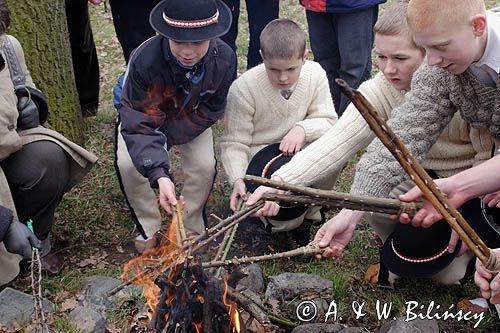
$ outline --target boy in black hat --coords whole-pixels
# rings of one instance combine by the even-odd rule
[[[150,24],[159,34],[143,43],[132,55],[126,73],[117,125],[117,150],[115,164],[119,179],[134,221],[140,232],[135,244],[139,253],[156,246],[155,233],[160,229],[161,218],[156,195],[152,188],[159,188],[159,203],[169,214],[177,203],[177,199],[169,161],[169,149],[174,145],[178,146],[184,174],[184,186],[181,198],[185,197],[184,216],[186,227],[191,234],[199,234],[204,231],[205,223],[204,207],[212,187],[216,171],[211,127],[224,113],[228,89],[236,75],[236,56],[229,46],[217,38],[227,32],[231,24],[231,11],[219,0],[194,0],[186,1],[164,0],[153,9],[150,16]]]
[[[307,60],[306,37],[301,28],[293,21],[286,19],[278,19],[270,22],[263,30],[260,37],[261,52],[264,63],[249,70],[239,77],[231,86],[228,96],[228,106],[225,118],[225,130],[221,140],[221,158],[229,180],[234,185],[230,201],[231,209],[236,210],[238,198],[245,198],[247,188],[242,179],[252,158],[265,146],[278,143],[275,156],[267,156],[266,164],[271,157],[280,158],[279,154],[290,156],[296,153],[305,145],[317,139],[333,125],[337,118],[329,88],[326,74],[319,64]],[[308,211],[295,218],[284,221],[268,220],[274,232],[292,230],[301,225],[304,219],[321,220],[318,207],[311,207]],[[331,188],[336,180],[334,176],[322,184],[322,188]]]

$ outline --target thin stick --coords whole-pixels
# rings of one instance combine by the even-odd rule
[[[178,201],[175,208],[177,219],[177,223],[180,235],[180,240],[179,244],[182,245],[184,245],[186,243],[187,239],[186,231],[183,220],[182,211],[181,207],[179,202]]]
[[[317,242],[312,242],[306,246],[302,247],[292,250],[284,252],[259,256],[252,257],[234,258],[229,260],[219,261],[214,261],[205,263],[201,263],[203,268],[217,267],[221,266],[238,265],[249,263],[267,261],[284,258],[289,258],[299,256],[306,256],[320,254],[324,252],[327,248],[320,248]]]
[[[254,302],[243,296],[232,288],[227,285],[227,292],[230,298],[234,300],[239,305],[262,325],[266,332],[272,330],[272,325],[267,313],[257,306]]]
[[[451,205],[445,195],[440,191],[431,178],[416,159],[400,140],[380,117],[362,94],[348,86],[346,82],[338,78],[336,81],[342,91],[353,103],[365,119],[373,131],[381,141],[390,151],[410,177],[421,190],[424,196],[436,209],[444,218],[458,235],[485,266],[493,255],[489,249],[465,220],[461,214]]]
[[[328,207],[345,208],[355,210],[375,212],[390,214],[396,214],[400,215],[403,212],[413,216],[420,207],[421,209],[421,203],[407,203],[394,199],[367,198],[365,202],[357,202],[349,200],[343,200],[323,198],[319,198],[307,196],[301,196],[282,194],[278,194],[264,193],[262,199],[274,201],[294,203]],[[367,200],[369,199],[377,199],[375,200]]]

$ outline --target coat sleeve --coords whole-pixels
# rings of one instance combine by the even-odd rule
[[[164,122],[166,117],[165,113],[161,111],[159,107],[162,99],[161,92],[153,86],[151,78],[144,78],[135,67],[133,62],[129,66],[129,71],[125,80],[121,98],[121,105],[119,112],[121,127],[121,133],[125,142],[133,163],[138,172],[149,180],[152,187],[157,187],[157,178],[164,177],[170,177],[170,166],[167,145],[167,138],[160,129]]]
[[[0,205],[0,242],[3,242],[5,236],[8,230],[13,219],[13,212],[9,209],[5,207]]]

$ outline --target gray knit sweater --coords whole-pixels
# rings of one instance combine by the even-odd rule
[[[422,161],[445,127],[450,121],[454,113],[458,110],[463,118],[475,128],[486,128],[496,140],[500,139],[500,78],[497,82],[497,88],[491,88],[483,85],[469,70],[458,76],[444,71],[437,67],[431,67],[424,63],[414,75],[411,91],[405,95],[405,101],[403,105],[393,111],[393,116],[388,123],[390,127],[401,139],[418,160]],[[357,166],[356,175],[350,192],[354,194],[381,197],[387,197],[391,189],[408,177],[397,161],[377,138],[367,149]]]

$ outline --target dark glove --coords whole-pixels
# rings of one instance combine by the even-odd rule
[[[19,254],[25,258],[31,258],[32,254],[32,246],[40,248],[41,244],[40,240],[31,232],[27,226],[14,219],[11,224],[4,238],[3,242],[8,252]]]
[[[28,93],[27,95],[22,94],[20,97],[18,94],[18,101],[17,105],[19,113],[17,124],[18,129],[24,130],[36,127],[40,125],[39,114],[38,106],[37,105]]]

